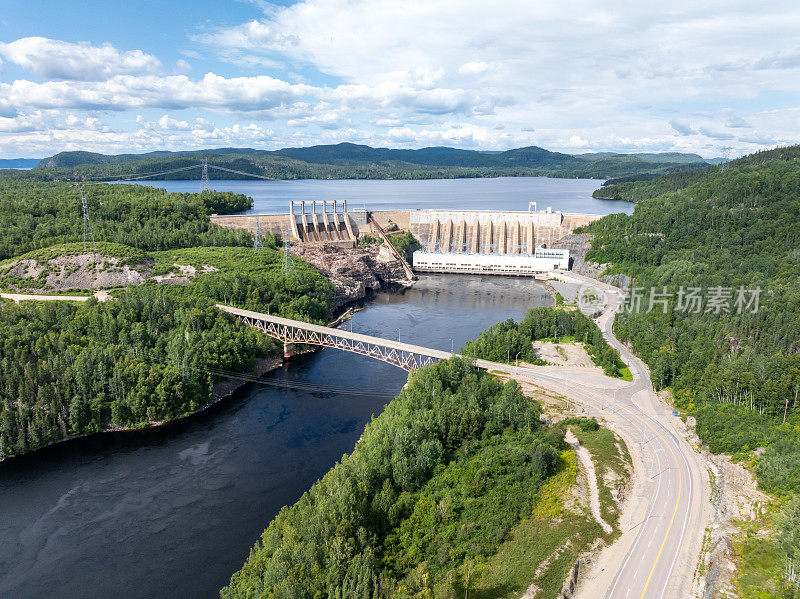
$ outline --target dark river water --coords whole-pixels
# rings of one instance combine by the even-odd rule
[[[217,598],[219,589],[242,564],[257,537],[283,505],[293,503],[346,452],[351,452],[365,425],[404,385],[407,373],[388,364],[332,349],[324,349],[266,377],[265,385],[251,386],[236,398],[173,426],[143,433],[103,435],[67,443],[0,466],[0,598]],[[447,350],[461,345],[487,327],[508,317],[520,318],[529,307],[552,304],[543,285],[529,279],[429,274],[404,293],[379,294],[352,318],[353,331],[397,339],[422,345]],[[303,387],[288,391],[274,386],[284,380]]]
[[[539,177],[502,177],[497,178],[440,179],[436,180],[318,180],[276,181],[212,180],[209,185],[216,190],[246,194],[254,199],[253,213],[288,213],[289,201],[348,201],[348,209],[365,208],[369,210],[432,209],[528,210],[528,203],[535,200],[538,209],[543,210],[550,206],[555,210],[604,215],[617,212],[632,213],[634,206],[631,202],[600,200],[592,198],[592,192],[601,186],[602,181],[590,179],[563,179]],[[183,193],[200,191],[200,181],[164,181],[141,183]]]

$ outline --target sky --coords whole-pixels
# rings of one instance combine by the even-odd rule
[[[268,2],[261,0],[125,0],[44,1],[40,0],[0,0],[0,157],[44,157],[67,149],[112,153],[228,147],[276,148],[347,142],[376,146],[413,148],[444,145],[469,149],[500,150],[531,145],[564,152],[695,152],[705,157],[734,156],[800,141],[800,2],[685,1],[579,0],[323,0]]]

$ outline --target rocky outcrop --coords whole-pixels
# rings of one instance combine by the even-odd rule
[[[67,254],[44,260],[22,259],[0,266],[0,274],[6,287],[18,291],[42,290],[63,291],[81,289],[86,290],[140,285],[151,279],[159,284],[170,284],[189,285],[199,270],[193,266],[174,263],[171,270],[163,275],[153,275],[154,260],[147,259],[137,264],[127,264],[124,259],[99,253],[83,253],[74,255]],[[199,267],[200,274],[204,274],[217,271],[216,267],[204,264]]]
[[[688,438],[693,445],[697,446],[707,462],[711,478],[713,510],[711,524],[705,534],[701,559],[706,573],[702,585],[702,597],[709,599],[724,596],[737,597],[735,580],[738,556],[734,547],[734,540],[740,537],[743,523],[751,522],[760,516],[771,501],[771,497],[758,489],[755,477],[743,464],[733,462],[730,456],[711,453],[697,435],[695,418],[689,417],[686,422]]]
[[[553,245],[552,247],[569,250],[572,261],[572,271],[585,276],[596,278],[605,270],[606,265],[599,265],[585,260],[586,253],[591,249],[591,241],[594,236],[590,234],[574,234],[570,233],[560,238]]]
[[[392,255],[379,245],[374,245],[364,249],[356,248],[345,248],[332,244],[298,245],[292,247],[293,253],[316,268],[332,282],[335,287],[333,302],[331,307],[334,312],[348,303],[362,299],[370,292],[385,290],[392,286],[406,287],[410,285],[402,266]]]
[[[121,258],[91,253],[85,253],[74,255],[64,255],[40,262],[34,259],[23,259],[7,264],[0,269],[0,276],[11,278],[5,285],[18,290],[41,289],[41,288],[62,291],[74,289],[97,289],[105,287],[117,287],[142,284],[148,278],[152,260],[144,264],[132,265],[125,264]],[[27,286],[25,281],[31,281],[31,285]]]

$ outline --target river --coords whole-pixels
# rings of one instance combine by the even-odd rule
[[[291,504],[356,443],[366,423],[403,387],[407,373],[388,364],[332,349],[323,349],[265,377],[265,385],[252,386],[233,399],[177,424],[148,432],[104,435],[70,442],[0,465],[0,597],[29,598],[53,597],[76,598],[117,597],[128,599],[176,597],[213,598],[241,566],[258,536],[283,505]],[[506,318],[520,318],[529,307],[552,304],[544,286],[532,279],[454,275],[426,275],[409,291],[379,294],[352,318],[352,330],[447,350],[458,347],[487,327]],[[273,386],[287,381],[301,388],[288,391]]]
[[[551,208],[564,212],[574,212],[606,215],[617,212],[632,213],[634,205],[628,202],[594,199],[591,194],[603,182],[591,179],[563,179],[539,177],[502,177],[494,178],[412,180],[320,180],[274,181],[210,180],[211,189],[246,194],[254,199],[253,214],[288,213],[289,201],[348,201],[348,209],[363,208],[371,210],[420,209],[453,209],[528,210],[528,201],[535,201],[539,209]],[[199,180],[185,181],[159,181],[140,184],[160,187],[172,192],[197,192],[201,189]]]

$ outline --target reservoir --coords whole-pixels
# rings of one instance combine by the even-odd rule
[[[563,179],[539,177],[502,177],[494,178],[411,180],[311,180],[275,181],[210,180],[211,189],[244,194],[254,198],[254,208],[249,212],[261,214],[287,213],[290,201],[347,201],[349,209],[385,210],[408,209],[509,210],[528,211],[528,201],[535,201],[541,211],[550,205],[554,210],[569,213],[609,214],[618,212],[633,213],[634,204],[622,201],[599,200],[592,197],[592,192],[601,186],[602,181],[594,179]],[[170,192],[193,193],[200,191],[200,181],[195,180],[179,181],[155,181],[142,184],[163,188]]]
[[[124,434],[109,434],[73,441],[0,465],[0,597],[29,598],[54,597],[76,598],[121,597],[128,599],[176,597],[213,598],[243,564],[253,543],[282,506],[293,503],[346,452],[352,451],[365,425],[405,385],[406,372],[382,362],[332,349],[324,349],[266,376],[263,384],[251,386],[232,399],[208,411],[159,430]],[[352,330],[445,350],[457,349],[488,326],[508,318],[520,318],[528,308],[553,304],[544,286],[532,279],[430,274],[408,291],[379,294],[352,319]]]

